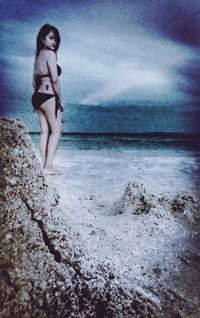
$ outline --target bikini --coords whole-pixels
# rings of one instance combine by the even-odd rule
[[[36,91],[36,92],[33,93],[32,98],[32,104],[34,108],[34,111],[36,111],[41,108],[39,107],[48,100],[54,97],[55,97],[55,114],[57,119],[57,112],[60,108],[60,101],[58,96],[56,95],[58,94],[52,94],[44,93]],[[41,78],[47,77],[50,77],[50,72],[49,74],[40,75],[38,76],[39,81]],[[58,75],[59,77],[61,73],[61,69],[59,65],[57,65],[57,69]]]

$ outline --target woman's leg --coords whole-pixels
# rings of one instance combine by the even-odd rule
[[[46,118],[45,115],[42,110],[38,109],[37,111],[39,119],[41,129],[40,140],[40,151],[42,159],[42,165],[44,169],[46,163],[47,149],[48,140],[49,132],[49,126]]]
[[[53,174],[60,173],[55,169],[53,167],[53,161],[58,143],[61,135],[61,115],[59,110],[58,109],[57,116],[56,118],[55,113],[55,98],[51,98],[43,104],[41,105],[41,109],[44,113],[45,115],[50,128],[50,133],[47,146],[47,151],[45,167],[44,167],[47,173]]]

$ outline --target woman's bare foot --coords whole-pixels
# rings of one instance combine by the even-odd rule
[[[43,170],[44,174],[51,175],[62,175],[62,172],[57,169],[56,169],[52,167],[50,168],[44,168]]]

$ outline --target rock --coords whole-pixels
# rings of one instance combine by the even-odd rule
[[[148,194],[145,188],[142,183],[136,182],[129,182],[123,194],[118,201],[114,204],[113,209],[113,213],[116,214],[121,214],[125,213],[130,214],[128,213],[135,214],[145,214],[149,212],[151,208],[155,206],[154,200],[154,196],[150,194]]]
[[[146,214],[150,212],[154,214],[158,217],[167,217],[168,213],[173,213],[174,216],[178,216],[180,217],[185,216],[185,221],[189,223],[196,224],[200,218],[199,213],[200,202],[199,197],[193,194],[189,193],[180,193],[173,196],[159,195],[155,195],[147,192],[143,184],[138,182],[129,182],[124,192],[117,202],[115,202],[112,208],[112,214],[116,215],[119,214]]]
[[[0,157],[0,184],[1,188],[0,195],[0,274],[1,278],[0,285],[0,316],[6,318],[14,317],[41,318],[73,317],[80,318],[89,317],[110,318],[115,317],[119,318],[132,317],[139,318],[156,317],[157,309],[141,295],[133,290],[121,290],[110,265],[94,263],[92,256],[88,257],[88,253],[77,235],[77,245],[73,244],[73,234],[67,235],[71,232],[68,225],[56,217],[62,213],[59,203],[59,198],[56,192],[48,186],[43,175],[33,149],[31,140],[23,123],[18,119],[1,118],[0,123],[1,150]],[[140,207],[144,209],[144,213],[148,212],[151,201],[149,196],[139,189],[133,187],[135,192],[130,195],[130,203],[136,197],[137,202],[141,202]],[[126,199],[129,195],[126,190]],[[126,302],[126,306],[122,305]]]

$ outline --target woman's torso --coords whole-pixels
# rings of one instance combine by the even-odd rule
[[[48,67],[46,50],[42,49],[39,54],[39,55],[35,57],[34,69],[34,73],[36,81],[37,91],[40,92],[45,93],[54,94],[54,90],[52,84],[49,68]],[[46,77],[41,77],[44,76]]]

